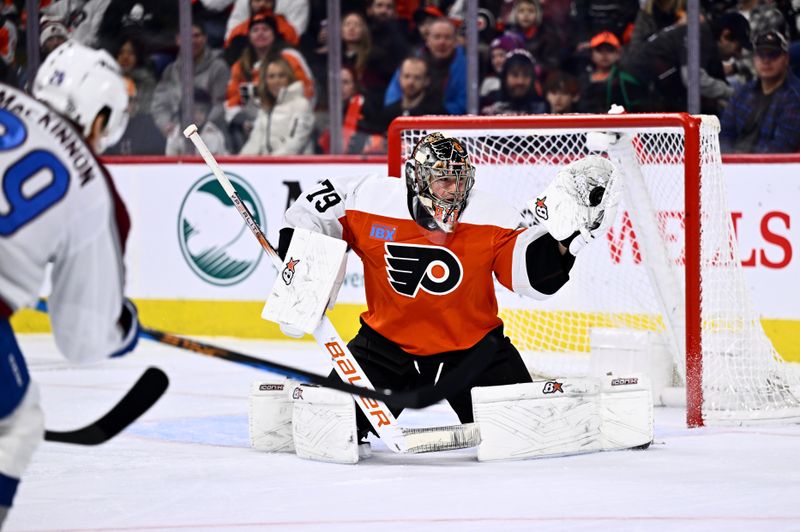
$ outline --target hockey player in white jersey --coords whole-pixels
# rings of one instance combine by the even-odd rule
[[[138,321],[135,306],[123,296],[124,271],[123,252],[130,224],[128,214],[115,190],[109,175],[95,155],[118,140],[127,125],[127,93],[117,64],[109,54],[68,41],[52,52],[39,69],[32,88],[35,99],[14,88],[0,84],[0,298],[0,484],[0,526],[14,498],[19,480],[45,430],[36,387],[32,382],[8,319],[17,310],[35,305],[45,277],[46,265],[52,264],[51,287],[48,304],[55,342],[63,355],[73,362],[90,362],[125,354],[134,348],[138,335]]]

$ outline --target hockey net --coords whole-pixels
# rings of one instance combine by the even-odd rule
[[[446,131],[463,140],[477,169],[476,186],[499,196],[524,213],[526,201],[543,191],[560,167],[590,152],[591,132],[612,132],[619,140],[603,152],[624,172],[625,193],[615,221],[606,239],[583,250],[570,275],[571,281],[552,298],[543,302],[522,298],[497,285],[497,296],[507,333],[535,374],[560,375],[586,372],[595,341],[601,331],[617,331],[645,338],[650,350],[666,349],[671,355],[675,384],[687,386],[687,421],[690,426],[800,420],[800,378],[794,364],[785,362],[772,346],[751,303],[741,267],[723,179],[716,118],[650,114],[505,117],[425,117],[397,119],[389,129],[389,175],[402,176],[402,167],[417,141],[431,131]]]

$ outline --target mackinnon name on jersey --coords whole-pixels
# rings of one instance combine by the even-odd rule
[[[5,109],[18,116],[24,121],[29,123],[35,120],[41,128],[50,132],[60,144],[71,160],[73,173],[79,175],[81,186],[85,185],[95,177],[95,169],[94,158],[88,150],[87,146],[78,135],[75,129],[68,126],[64,118],[47,108],[44,104],[40,104],[40,108],[27,108],[22,101],[17,100],[16,96],[0,88],[0,108]],[[42,110],[46,110],[41,116],[37,116]]]

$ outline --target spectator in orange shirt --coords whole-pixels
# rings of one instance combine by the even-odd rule
[[[314,83],[310,70],[303,57],[298,51],[286,45],[277,32],[275,20],[272,16],[257,15],[249,22],[248,43],[231,69],[231,77],[226,90],[225,115],[234,153],[239,150],[249,135],[260,106],[258,96],[258,86],[264,82],[267,63],[279,57],[285,59],[292,69],[294,78],[302,83],[304,96],[313,102],[314,96]]]
[[[239,57],[241,51],[246,45],[248,38],[250,24],[254,17],[258,15],[270,16],[274,19],[276,31],[286,43],[292,46],[297,46],[299,43],[299,36],[293,26],[287,22],[284,16],[274,13],[274,0],[250,0],[250,9],[251,17],[237,25],[231,30],[226,38],[224,46],[226,50],[226,58],[229,59]]]
[[[308,28],[311,11],[310,0],[274,0],[272,11],[274,15],[281,15],[293,29],[296,34],[301,38]],[[208,5],[212,3],[219,7],[226,6],[230,7],[230,12],[227,23],[225,33],[226,38],[235,27],[244,22],[256,11],[251,10],[250,0],[201,0]],[[319,1],[315,5],[319,11]],[[321,8],[324,12],[324,2]]]

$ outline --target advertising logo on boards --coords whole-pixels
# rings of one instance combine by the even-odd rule
[[[257,244],[236,208],[212,174],[205,174],[191,187],[184,198],[178,216],[178,237],[182,254],[191,270],[207,283],[222,286],[230,286],[243,281],[255,270],[263,255],[261,247]],[[264,210],[260,200],[250,185],[242,177],[227,172],[228,177],[256,223],[265,231]]]

